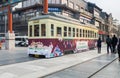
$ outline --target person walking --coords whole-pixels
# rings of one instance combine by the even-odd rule
[[[118,58],[120,62],[120,39],[119,37],[118,45],[117,45],[118,57]]]
[[[116,36],[114,35],[112,38],[112,45],[113,51],[111,52],[116,53],[116,47],[118,40]]]
[[[109,48],[111,51],[112,53],[112,44],[111,46],[112,41],[110,37],[109,38],[109,34],[106,39],[107,48],[107,52],[109,55]]]
[[[102,41],[100,37],[99,37],[97,41],[97,43],[98,53],[101,53],[101,45]]]
[[[2,45],[1,40],[0,42],[0,51],[2,47]]]

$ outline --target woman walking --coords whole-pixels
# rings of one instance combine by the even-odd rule
[[[101,45],[102,41],[100,37],[99,38],[97,41],[97,43],[98,53],[101,53]]]

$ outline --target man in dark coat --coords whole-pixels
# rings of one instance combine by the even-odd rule
[[[111,51],[112,53],[112,44],[111,46],[112,41],[110,37],[109,38],[109,34],[106,39],[107,48],[107,52],[109,55],[109,47]]]
[[[115,53],[116,47],[118,40],[116,36],[114,35],[112,38],[112,43],[113,53]]]
[[[98,53],[101,53],[101,45],[102,41],[100,37],[97,41],[97,43]]]

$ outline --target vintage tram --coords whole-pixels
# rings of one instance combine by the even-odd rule
[[[30,19],[28,23],[28,43],[29,41],[28,54],[29,56],[34,55],[43,55],[47,58],[59,56],[63,55],[67,53],[72,52],[74,53],[95,48],[95,44],[98,37],[98,30],[94,25],[88,24],[81,24],[79,20],[74,19],[57,14],[46,14],[48,15],[43,15],[36,17]]]

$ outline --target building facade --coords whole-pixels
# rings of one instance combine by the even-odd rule
[[[93,14],[93,16],[92,23],[98,28],[99,32],[98,33],[100,37],[101,37],[104,42],[106,37],[106,36],[108,33],[108,28],[107,24],[105,24],[107,21],[106,22],[107,18],[107,14],[103,14],[105,13],[101,11],[103,10],[96,5],[96,4],[88,2],[88,6],[89,12]]]

